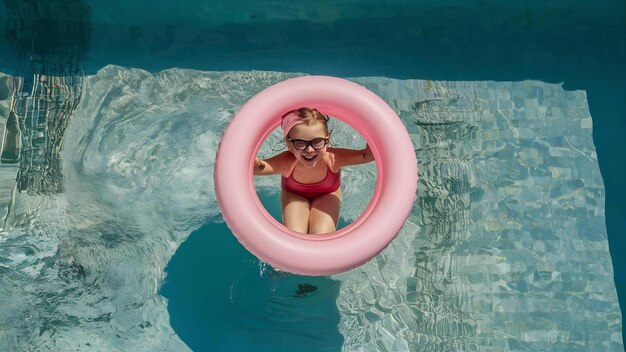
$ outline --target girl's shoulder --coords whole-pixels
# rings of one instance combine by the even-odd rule
[[[295,156],[289,150],[285,150],[275,156],[282,160],[286,160],[290,161],[295,159]]]
[[[279,161],[279,173],[283,176],[287,176],[287,175],[291,170],[293,165],[297,160],[293,154],[289,150],[285,151],[275,156]]]
[[[361,164],[374,160],[367,157],[368,153],[368,149],[360,149],[332,148],[328,148],[327,152],[328,156],[328,161],[331,168],[334,171],[341,169],[343,167]]]
[[[340,155],[340,149],[336,148],[329,147],[326,151],[326,163],[333,173],[336,173],[340,171],[340,167],[338,167],[337,160],[338,151]]]

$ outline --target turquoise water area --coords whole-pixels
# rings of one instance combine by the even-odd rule
[[[277,272],[267,265],[262,264],[239,244],[224,223],[206,225],[190,235],[179,249],[166,269],[168,278],[160,293],[168,298],[172,326],[186,344],[194,351],[239,350],[285,351],[289,350],[330,351],[339,349],[343,342],[343,337],[336,328],[339,323],[340,317],[335,301],[340,289],[340,282],[324,277],[308,277]],[[276,198],[266,197],[265,204],[276,204]],[[220,248],[218,252],[207,253],[208,248]],[[315,291],[305,289],[307,284],[315,286]],[[273,215],[277,216],[278,207],[274,206]]]
[[[4,2],[0,17],[6,35],[1,37],[0,71],[25,79],[20,87],[8,76],[0,75],[0,117],[7,132],[13,115],[23,134],[19,151],[3,143],[0,185],[3,225],[0,235],[0,350],[212,351],[231,350],[500,351],[504,350],[623,351],[623,326],[618,299],[623,282],[624,185],[624,162],[614,150],[624,150],[625,8],[623,2],[477,3],[456,1],[375,3],[371,1],[343,2],[327,0],[316,4],[258,3],[209,4],[189,0],[179,4],[130,2]],[[276,82],[301,74],[329,74],[349,78],[377,93],[396,110],[411,136],[420,165],[419,194],[404,228],[386,250],[364,266],[343,274],[317,278],[279,273],[247,253],[224,225],[212,189],[212,168],[219,137],[236,111],[251,95]],[[356,218],[369,200],[376,170],[365,166],[346,169],[342,225]],[[256,179],[262,202],[276,215],[278,178]],[[336,144],[360,148],[363,142],[345,126],[337,125]],[[273,136],[260,152],[269,156],[277,141]],[[41,102],[77,102],[70,108]],[[42,80],[41,72],[64,80]],[[46,146],[42,157],[35,152],[40,145]],[[74,79],[78,67],[86,76]]]
[[[46,347],[120,349],[134,348],[176,350],[185,345],[200,350],[253,346],[261,350],[292,350],[295,344],[311,350],[351,350],[363,345],[369,350],[500,350],[504,349],[621,350],[621,318],[613,279],[603,214],[604,193],[591,133],[592,123],[583,91],[564,91],[560,85],[537,82],[452,82],[374,78],[352,79],[379,94],[398,112],[414,143],[420,166],[420,184],[416,203],[402,231],[385,251],[363,266],[343,274],[317,279],[278,274],[246,253],[223,225],[214,197],[211,172],[219,136],[237,108],[254,93],[293,74],[265,72],[207,72],[175,69],[153,74],[141,70],[109,66],[83,81],[84,96],[65,135],[66,143],[62,153],[65,191],[50,198],[20,193],[12,211],[13,230],[4,233],[5,267],[15,269],[4,276],[3,295],[12,306],[2,311],[2,322],[17,338],[2,341],[10,347],[29,345]],[[374,173],[367,165],[344,173],[344,221],[371,197]],[[265,177],[259,186],[267,204],[276,199],[279,179]],[[337,127],[336,142],[350,148],[362,143]],[[44,323],[35,331],[10,318],[16,313]],[[318,289],[298,295],[298,284],[314,286]],[[266,335],[265,326],[273,326],[277,334]],[[270,153],[271,142],[259,152]]]

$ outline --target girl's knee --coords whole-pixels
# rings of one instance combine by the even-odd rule
[[[321,224],[318,223],[314,224],[310,224],[309,227],[309,234],[324,234],[334,232],[336,231],[336,226],[333,224]]]
[[[309,233],[308,225],[306,222],[300,221],[293,221],[291,222],[287,221],[284,223],[285,227],[286,227],[293,231],[305,234]]]
[[[336,222],[332,217],[327,214],[321,214],[317,213],[316,215],[314,212],[309,220],[309,234],[321,234],[335,232],[336,230]]]

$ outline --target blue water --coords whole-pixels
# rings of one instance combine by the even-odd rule
[[[168,278],[161,291],[168,299],[172,326],[191,349],[197,351],[234,350],[279,351],[284,350],[329,351],[338,350],[343,343],[343,336],[336,330],[340,317],[335,302],[339,290],[340,282],[324,277],[309,277],[278,272],[263,264],[243,248],[230,233],[225,223],[206,225],[191,234],[179,248],[166,269]],[[299,285],[315,285],[316,291],[298,290]],[[266,203],[275,203],[276,199],[267,199]]]
[[[193,232],[179,248],[166,269],[167,279],[161,290],[161,294],[168,298],[172,326],[189,347],[195,351],[237,350],[274,351],[288,350],[315,351],[330,351],[339,350],[343,343],[343,337],[336,328],[341,318],[335,302],[341,283],[326,277],[309,277],[275,271],[271,266],[261,262],[239,244],[224,222],[216,224],[208,224]],[[281,221],[278,196],[259,193],[260,200],[271,215]],[[315,287],[314,291],[298,289],[307,284]],[[344,227],[347,223],[341,218],[338,227]],[[206,252],[211,248],[219,248],[219,251]]]
[[[625,150],[626,7],[621,1],[540,3],[532,1],[506,4],[449,1],[433,3],[398,2],[382,5],[367,1],[347,4],[331,1],[313,4],[206,4],[188,1],[178,5],[151,3],[149,12],[142,3],[75,1],[59,12],[90,28],[67,33],[54,24],[28,22],[17,44],[3,36],[0,72],[28,77],[41,68],[28,54],[63,66],[69,54],[91,79],[66,134],[63,161],[66,193],[49,197],[20,194],[0,238],[0,293],[6,298],[0,311],[0,345],[6,349],[81,350],[178,350],[185,345],[192,349],[337,350],[365,346],[366,350],[623,350],[623,326],[615,290],[623,302],[626,293],[622,234],[626,229],[623,177],[626,165],[617,151]],[[290,75],[282,72],[380,78],[360,79],[397,109],[414,138],[421,169],[420,195],[405,230],[390,250],[358,270],[338,277],[313,278],[277,274],[246,252],[223,225],[211,191],[212,158],[219,135],[238,106],[260,89]],[[30,9],[7,2],[0,9],[0,22],[5,26],[17,17],[29,18]],[[355,170],[345,181],[368,180],[370,170]],[[368,197],[355,193],[358,205],[342,210],[349,219]],[[177,67],[216,73],[173,72],[157,75],[160,70]],[[296,296],[298,284],[314,284],[316,292]],[[107,64],[141,68],[150,72],[109,67],[99,72]],[[406,79],[434,80],[425,85],[405,83]],[[409,107],[408,102],[427,102],[421,108]],[[468,105],[478,101],[482,105],[468,113]],[[242,77],[227,75],[230,70],[243,71]],[[268,208],[276,194],[266,193]],[[199,91],[211,91],[206,99],[197,96]],[[451,115],[435,113],[450,108]]]

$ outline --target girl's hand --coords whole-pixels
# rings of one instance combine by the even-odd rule
[[[264,163],[260,158],[256,157],[255,160],[255,173],[257,170],[260,174],[261,173],[263,172],[265,168],[265,164]]]
[[[366,143],[366,147],[364,150],[363,157],[365,160],[370,161],[374,159],[373,156],[371,149],[369,146],[370,145]]]

